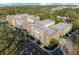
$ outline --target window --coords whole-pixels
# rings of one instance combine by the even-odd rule
[[[37,42],[38,45],[42,45],[41,41],[39,39]]]

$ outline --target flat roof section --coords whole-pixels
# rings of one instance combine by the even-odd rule
[[[54,29],[52,29],[48,28],[45,32],[49,35],[55,35],[55,33],[58,32]]]
[[[62,30],[70,26],[72,26],[72,24],[64,23],[59,23],[50,27],[51,29]]]
[[[51,29],[46,27],[42,27],[44,26],[37,24],[39,25],[35,24],[37,25],[34,24],[32,27],[32,29],[39,32],[49,34],[47,35],[52,35],[57,32],[55,29]]]
[[[42,26],[38,24],[33,24],[32,26],[32,30],[35,30],[43,33],[43,31],[44,33],[47,28]]]
[[[44,20],[43,20],[38,23],[39,24],[43,26],[48,27],[55,24],[55,21],[48,19]]]

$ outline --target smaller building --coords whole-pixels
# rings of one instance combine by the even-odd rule
[[[70,16],[58,16],[56,17],[63,20],[61,21],[63,21],[67,23],[71,23],[71,19],[72,20]]]
[[[28,26],[30,26],[30,24],[34,24],[39,22],[40,21],[40,17],[39,16],[35,16],[26,14],[19,14],[15,15],[10,15],[6,16],[6,21],[8,21],[8,23],[9,23],[15,27],[20,28],[22,28],[22,25],[24,29],[25,26],[29,28]]]
[[[7,15],[6,17],[6,21],[8,21],[8,23],[9,23],[15,27],[17,26],[18,28],[20,26],[22,22],[26,22],[28,14],[19,14],[15,15]]]
[[[62,36],[66,34],[70,31],[71,31],[72,27],[72,24],[64,23],[59,23],[55,25],[54,25],[49,28],[54,29],[56,30],[61,32],[59,34]]]
[[[17,28],[23,27],[22,26],[23,24],[27,22],[27,17],[30,15],[26,14],[16,14],[18,15],[14,15],[12,18],[12,21],[14,19],[15,20],[15,24]]]
[[[47,27],[51,26],[55,24],[55,21],[48,19],[44,20],[43,20],[38,23],[40,25],[45,26],[43,27]]]

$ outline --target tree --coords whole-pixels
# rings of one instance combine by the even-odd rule
[[[56,45],[54,44],[59,44],[58,40],[53,38],[52,38],[50,42],[50,44]]]

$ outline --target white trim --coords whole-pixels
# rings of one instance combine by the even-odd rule
[[[56,23],[55,22],[45,25],[47,27],[51,25],[54,25]]]

